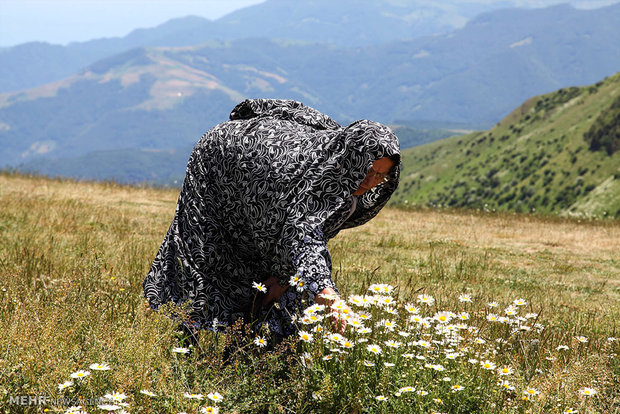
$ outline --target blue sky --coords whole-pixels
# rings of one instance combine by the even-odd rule
[[[0,0],[0,46],[10,46],[31,41],[44,41],[57,44],[66,44],[72,41],[83,41],[95,38],[122,36],[137,28],[152,27],[162,23],[172,18],[193,15],[214,19],[240,8],[259,3],[265,0]]]
[[[215,19],[240,8],[263,2],[265,0],[0,0],[0,47],[10,46],[31,41],[44,41],[56,44],[66,44],[73,41],[84,41],[96,38],[109,37],[123,37],[136,28],[153,27],[173,18],[194,15]],[[593,8],[617,2],[620,0],[509,0],[516,6],[542,7],[563,2],[568,2],[580,8]],[[491,3],[497,0],[433,0],[449,3]],[[424,0],[416,0],[422,5]],[[292,2],[305,0],[288,0]]]

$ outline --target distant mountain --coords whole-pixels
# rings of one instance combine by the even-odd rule
[[[388,124],[398,120],[438,120],[490,126],[528,97],[566,86],[588,84],[616,72],[620,65],[620,4],[602,9],[589,11],[560,7],[538,10],[505,10],[482,15],[452,34],[365,48],[348,48],[299,42],[250,39],[228,42],[212,42],[196,47],[138,48],[96,62],[80,73],[60,81],[24,91],[0,94],[0,165],[17,165],[42,156],[58,158],[76,157],[90,152],[132,148],[159,149],[181,148],[194,142],[206,130],[225,119],[233,106],[246,97],[270,97],[296,99],[315,107],[344,124],[364,117]]]
[[[153,28],[136,29],[123,38],[106,38],[71,44],[66,47],[39,42],[27,43],[0,51],[0,92],[15,91],[29,88],[59,80],[74,74],[97,60],[139,47],[174,46],[192,46],[215,40],[222,41],[256,37],[299,40],[317,43],[330,43],[341,46],[360,46],[414,38],[439,33],[445,33],[461,27],[470,19],[483,12],[514,5],[515,1],[477,2],[433,2],[417,0],[402,1],[386,0],[367,1],[345,0],[334,1],[326,0],[303,1],[269,0],[257,5],[241,9],[214,21],[194,16],[174,19]]]
[[[564,88],[549,94],[531,98],[490,130],[447,139],[404,151],[402,180],[392,202],[399,204],[476,208],[490,210],[546,213],[620,218],[620,73],[590,86],[579,88]]]

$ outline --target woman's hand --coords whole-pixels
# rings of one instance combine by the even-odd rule
[[[267,305],[276,300],[288,289],[288,286],[283,286],[279,285],[277,277],[271,277],[263,282],[267,289],[267,295],[263,301],[263,305]]]
[[[340,314],[337,310],[331,309],[331,305],[338,300],[340,300],[340,298],[336,291],[331,288],[325,288],[317,295],[316,300],[317,304],[325,305],[331,312],[330,319],[334,330],[342,334],[345,332],[347,324],[346,320],[343,314]]]

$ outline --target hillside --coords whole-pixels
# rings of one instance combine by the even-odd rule
[[[394,198],[395,203],[419,204],[446,207],[462,207],[494,210],[570,214],[620,218],[620,154],[618,150],[620,117],[620,72],[590,87],[560,89],[553,93],[531,98],[490,130],[442,140],[403,152],[404,171],[401,184]]]
[[[332,45],[258,39],[223,42],[213,41],[199,46],[181,47],[138,48],[98,61],[72,77],[32,89],[0,95],[0,166],[14,166],[41,158],[79,157],[92,152],[126,149],[178,150],[192,144],[203,132],[226,118],[231,108],[244,97],[275,97],[301,100],[345,124],[356,119],[366,118],[389,124],[397,120],[439,120],[489,127],[528,97],[567,86],[588,84],[615,73],[620,65],[620,32],[616,23],[620,18],[620,4],[597,10],[576,10],[566,6],[537,10],[505,10],[482,15],[451,34],[364,48],[345,48]]]

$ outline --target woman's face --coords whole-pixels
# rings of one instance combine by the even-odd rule
[[[385,157],[374,161],[371,168],[357,190],[352,194],[358,196],[363,194],[374,187],[381,183],[385,177],[396,163],[389,158]]]

